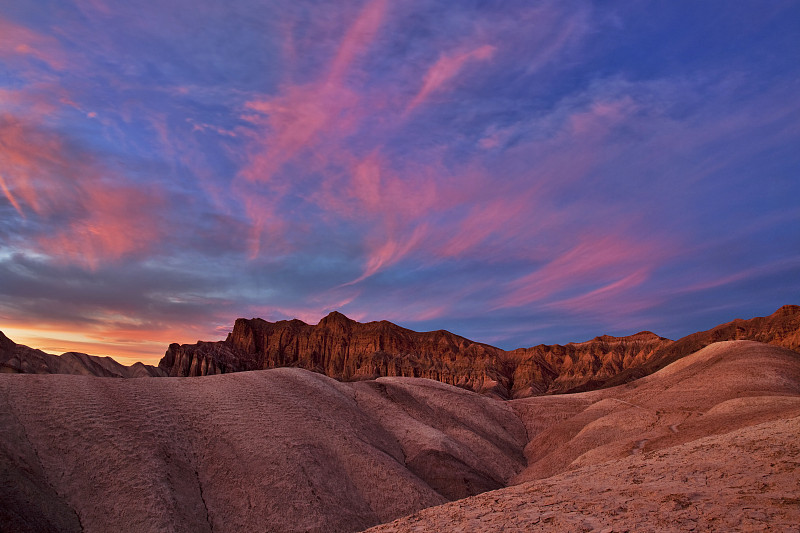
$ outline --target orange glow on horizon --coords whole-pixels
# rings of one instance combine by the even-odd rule
[[[190,337],[199,336],[203,340],[213,340],[219,333],[207,332],[190,333],[174,331],[158,332],[149,331],[143,332],[96,332],[86,333],[75,330],[68,330],[61,326],[34,328],[19,326],[8,327],[4,325],[0,330],[7,337],[14,342],[55,355],[60,355],[67,352],[78,352],[101,357],[107,356],[124,365],[131,365],[136,362],[157,366],[170,344],[174,342],[183,343],[194,343],[201,339]]]

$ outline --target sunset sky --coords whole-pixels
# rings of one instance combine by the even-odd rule
[[[72,350],[155,364],[170,342],[223,339],[237,317],[317,321],[333,309],[360,321],[385,319],[416,330],[443,329],[504,348],[582,341],[601,334],[625,335],[648,329],[673,339],[729,320],[769,314],[785,303],[800,303],[800,3],[793,1],[406,1],[132,0],[4,0],[0,5],[0,329],[14,341],[56,353]]]

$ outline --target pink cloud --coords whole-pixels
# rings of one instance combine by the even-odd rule
[[[8,59],[16,59],[30,57],[43,62],[55,70],[63,70],[66,66],[68,60],[55,39],[38,33],[0,17],[0,57]]]
[[[243,116],[254,128],[242,133],[246,140],[246,159],[238,175],[245,182],[266,184],[267,188],[256,191],[252,186],[234,185],[235,190],[245,192],[247,196],[239,196],[252,223],[251,258],[255,258],[261,253],[265,236],[274,235],[282,228],[279,211],[280,200],[301,185],[303,178],[297,176],[295,180],[274,178],[287,163],[306,155],[304,162],[305,172],[312,172],[316,167],[322,171],[339,157],[342,142],[370,112],[360,102],[361,96],[347,87],[344,81],[346,72],[357,59],[364,54],[376,37],[383,20],[387,5],[385,0],[376,0],[366,4],[344,35],[324,75],[307,84],[285,84],[278,94],[253,99],[245,104]],[[290,34],[287,30],[285,51],[290,54],[297,53]]]
[[[448,55],[443,55],[429,68],[424,77],[422,87],[406,108],[406,114],[420,105],[433,93],[440,90],[457,75],[468,61],[485,61],[491,59],[497,49],[492,45],[484,45],[469,51]]]
[[[554,302],[547,307],[561,309],[573,313],[614,313],[616,309],[623,309],[622,313],[629,315],[656,305],[655,298],[651,298],[648,302],[638,302],[637,306],[628,297],[622,306],[622,297],[631,290],[641,285],[649,279],[651,268],[645,267],[628,274],[616,281],[609,281],[599,288],[578,296]]]
[[[8,200],[19,214],[24,218],[26,218],[25,214],[21,206],[6,184],[4,179],[0,175],[0,188]]]
[[[365,51],[374,40],[383,21],[387,4],[387,0],[373,0],[365,5],[355,22],[347,31],[338,49],[329,71],[328,82],[335,82],[340,80],[355,59]]]
[[[358,278],[343,285],[346,286],[356,284],[372,276],[391,265],[396,263],[405,257],[413,250],[417,248],[428,232],[427,225],[423,224],[415,228],[410,236],[387,235],[369,242],[364,271]]]
[[[572,135],[586,137],[596,137],[605,135],[610,129],[628,120],[631,115],[638,109],[638,105],[629,97],[623,97],[616,100],[595,100],[587,110],[574,112],[569,118],[569,123]]]
[[[162,205],[163,200],[157,191],[127,185],[125,179],[104,168],[86,154],[75,155],[55,133],[10,115],[1,115],[0,120],[0,159],[3,163],[2,189],[6,197],[23,217],[34,215],[41,219],[60,219],[55,231],[35,236],[36,249],[58,260],[96,268],[103,260],[115,260],[151,249],[164,235],[153,210]]]
[[[525,306],[534,303],[552,303],[561,294],[602,284],[601,288],[591,288],[585,293],[561,301],[571,301],[576,305],[596,300],[600,297],[636,286],[644,282],[648,271],[663,258],[664,253],[649,243],[639,243],[613,236],[598,237],[585,237],[575,245],[559,254],[540,268],[510,283],[506,294],[497,301],[495,309]]]
[[[252,100],[245,104],[245,118],[258,127],[251,140],[248,162],[241,175],[251,181],[269,181],[280,168],[304,149],[319,143],[321,134],[328,138],[341,138],[366,112],[358,106],[359,96],[343,84],[343,77],[354,61],[366,51],[374,40],[382,22],[386,8],[386,0],[374,0],[366,5],[343,37],[325,75],[312,83],[300,85],[289,84],[283,87],[278,95]],[[293,44],[286,49],[294,52]]]

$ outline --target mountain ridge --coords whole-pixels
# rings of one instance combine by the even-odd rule
[[[167,375],[158,367],[138,362],[128,366],[123,365],[110,357],[90,355],[78,352],[67,352],[60,355],[55,355],[14,342],[0,331],[0,373],[45,374],[59,374],[88,375],[102,377],[129,378],[148,377],[162,377]]]
[[[714,342],[726,340],[753,340],[777,345],[800,352],[800,305],[784,305],[769,316],[734,320],[674,341],[646,330],[624,337],[601,335],[586,341],[503,350],[488,344],[476,342],[445,330],[417,332],[384,320],[360,323],[335,310],[313,325],[296,319],[271,322],[260,318],[238,319],[224,341],[199,341],[193,344],[170,344],[157,367],[140,363],[126,367],[109,358],[70,352],[57,356],[14,343],[0,332],[0,372],[81,374],[105,377],[126,377],[199,376],[282,367],[298,367],[324,374],[342,381],[360,381],[384,376],[423,377],[502,399],[584,391],[624,384],[657,371],[667,365]]]
[[[486,344],[478,343],[444,330],[417,332],[386,321],[359,323],[334,310],[314,326],[298,320],[270,322],[259,318],[237,319],[231,332],[224,341],[171,345],[158,366],[171,376],[194,376],[287,366],[304,368],[346,381],[376,378],[381,376],[424,377],[504,399],[528,397],[543,394],[578,392],[621,384],[649,374],[680,358],[717,341],[745,339],[769,343],[798,351],[800,347],[800,306],[787,304],[768,316],[745,320],[739,319],[673,341],[646,330],[624,337],[602,335],[587,341],[562,345],[540,345],[508,351]]]

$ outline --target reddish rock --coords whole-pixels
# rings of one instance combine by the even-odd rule
[[[298,320],[271,322],[260,319],[237,319],[226,341],[171,346],[158,366],[171,376],[195,376],[280,367],[300,367],[346,381],[370,379],[382,376],[423,377],[502,398],[520,398],[544,394],[586,391],[622,383],[650,374],[672,362],[717,341],[746,339],[773,344],[796,350],[800,349],[800,306],[784,306],[770,316],[732,322],[674,341],[646,331],[625,337],[600,336],[589,341],[564,345],[543,345],[509,351],[472,341],[446,331],[414,332],[386,321],[358,323],[337,312],[330,313],[315,326]]]
[[[661,348],[654,353],[642,364],[627,369],[605,382],[603,386],[612,386],[628,382],[653,373],[682,358],[716,342],[732,340],[750,340],[778,346],[800,353],[800,305],[785,305],[767,317],[757,317],[748,320],[736,319],[708,330],[691,334]]]
[[[504,351],[488,345],[477,343],[443,330],[420,333],[406,329],[386,321],[363,323],[356,322],[337,312],[333,312],[313,326],[298,320],[271,322],[260,319],[237,319],[231,332],[225,341],[213,343],[201,342],[191,345],[172,344],[158,366],[173,376],[192,376],[284,367],[297,367],[318,372],[345,381],[361,380],[387,376],[430,378],[437,381],[503,397],[508,396],[507,383],[498,361],[506,355]]]

